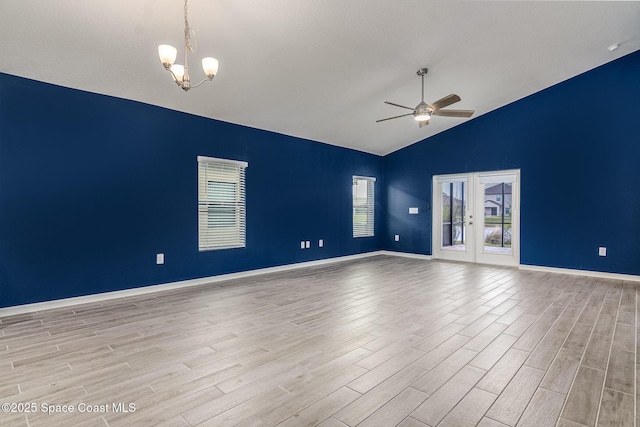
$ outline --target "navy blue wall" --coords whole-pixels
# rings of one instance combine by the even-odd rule
[[[521,264],[633,274],[640,274],[640,120],[637,115],[640,98],[640,52],[636,52],[458,126],[428,139],[386,156],[384,166],[387,189],[387,220],[384,248],[422,254],[431,254],[431,185],[433,175],[521,168]],[[598,257],[597,246],[607,246],[608,257]],[[409,206],[423,207],[418,215],[408,215]],[[400,242],[393,242],[393,234],[401,234]]]
[[[640,51],[627,56],[382,158],[351,150],[216,121],[125,100],[83,92],[0,74],[0,307],[36,302],[384,249],[424,254],[431,254],[431,179],[438,174],[520,168],[522,172],[521,229],[521,263],[526,264],[633,274],[640,274],[640,126],[636,105],[640,97]],[[249,161],[247,176],[247,249],[199,252],[197,248],[197,184],[196,157],[200,155]],[[351,238],[351,175],[376,176],[376,238]],[[156,266],[155,253],[166,253],[166,265]],[[299,250],[300,240],[312,240],[313,249]],[[597,257],[597,246],[608,246],[608,257]],[[409,206],[420,206],[420,215],[408,215]],[[325,248],[317,248],[317,239],[325,239]],[[393,234],[401,234],[401,242],[393,242]]]
[[[0,73],[0,307],[96,293],[371,251],[381,248],[379,237],[353,239],[351,225],[351,175],[376,176],[379,195],[385,194],[381,157],[323,144],[198,117],[135,102],[68,89]],[[247,179],[247,248],[199,252],[197,240],[197,155],[248,161]],[[154,254],[165,253],[166,265],[156,266]],[[376,218],[383,218],[382,197],[377,197]],[[312,240],[312,249],[300,250],[300,240]],[[383,220],[377,220],[376,236],[382,235]],[[325,248],[317,248],[317,239],[324,239]]]

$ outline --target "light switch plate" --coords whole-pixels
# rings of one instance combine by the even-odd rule
[[[394,239],[397,243],[400,239],[399,235],[395,235],[394,238]]]
[[[163,253],[158,253],[156,256],[156,263],[159,265],[164,264],[165,258]]]
[[[302,248],[300,249],[305,249],[305,241],[301,241],[300,247]]]
[[[323,247],[323,239],[320,239],[318,242],[318,246],[321,247]]]
[[[306,241],[305,244],[305,248],[310,248],[310,241]]]

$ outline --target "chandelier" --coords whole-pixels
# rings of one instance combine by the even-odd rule
[[[202,59],[202,65],[206,78],[196,85],[191,84],[188,66],[188,53],[194,50],[191,43],[191,35],[192,31],[189,25],[187,17],[187,0],[184,0],[184,22],[185,26],[184,33],[184,46],[185,50],[184,57],[184,65],[175,64],[177,53],[177,49],[171,45],[163,44],[158,46],[158,51],[160,59],[164,67],[171,75],[176,84],[182,88],[186,93],[190,88],[200,86],[203,82],[213,80],[218,71],[218,60],[212,57],[206,57]]]

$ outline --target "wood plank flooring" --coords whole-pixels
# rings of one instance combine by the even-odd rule
[[[495,267],[381,256],[183,289],[9,317],[0,318],[0,403],[36,405],[30,413],[0,412],[0,426],[295,426],[381,426],[487,426],[638,426],[638,292],[637,283]],[[71,406],[73,412],[47,414],[43,405]]]

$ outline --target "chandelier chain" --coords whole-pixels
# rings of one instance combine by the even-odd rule
[[[187,15],[187,0],[185,0],[184,3],[184,8],[185,38],[185,48],[192,52],[193,52],[193,49],[190,36],[191,30],[189,26]]]

